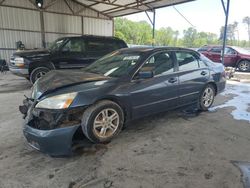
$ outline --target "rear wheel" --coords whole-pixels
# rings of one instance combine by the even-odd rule
[[[87,109],[85,111],[82,118],[82,129],[85,136],[90,140],[95,143],[106,143],[110,141],[115,136],[120,132],[123,126],[124,122],[124,116],[122,108],[117,104],[111,101],[107,100],[103,100],[91,106]]]
[[[243,60],[239,62],[238,67],[240,71],[245,72],[250,71],[250,61],[244,60]]]
[[[213,85],[209,84],[203,89],[203,91],[201,93],[199,100],[199,109],[203,111],[207,111],[212,105],[215,97],[215,89]]]
[[[36,80],[40,78],[46,74],[46,73],[50,71],[50,69],[46,67],[38,67],[33,70],[32,71],[30,75],[30,80],[32,84],[34,84]]]

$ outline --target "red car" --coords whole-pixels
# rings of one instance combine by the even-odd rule
[[[235,67],[239,69],[241,71],[246,72],[250,71],[250,51],[244,49],[239,47],[229,46],[228,45],[225,49],[224,64],[226,66]],[[222,46],[211,46],[207,45],[202,47],[197,51],[201,53],[211,60],[215,62],[221,62],[221,56]]]

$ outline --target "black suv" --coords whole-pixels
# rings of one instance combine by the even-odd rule
[[[30,80],[33,83],[39,78],[51,70],[56,69],[66,69],[81,68],[86,66],[90,64],[101,57],[115,50],[123,48],[127,48],[127,44],[123,40],[113,37],[108,37],[92,36],[84,35],[86,36],[72,37],[68,37],[60,38],[53,42],[51,46],[47,49],[37,50],[30,50],[17,52],[13,54],[10,60],[9,68],[12,73],[26,78]]]

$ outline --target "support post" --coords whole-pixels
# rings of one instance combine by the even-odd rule
[[[227,0],[227,6],[225,10],[225,4],[223,0],[221,0],[223,8],[225,13],[225,18],[226,16],[225,21],[224,31],[223,38],[223,45],[221,57],[222,63],[224,66],[224,61],[225,49],[226,45],[227,33],[228,19],[229,15],[230,1],[231,0]]]
[[[153,13],[153,27],[152,34],[152,38],[153,42],[152,40],[152,46],[156,45],[155,44],[155,16],[156,12],[154,8]]]
[[[40,18],[41,28],[41,32],[42,46],[44,48],[46,48],[45,34],[44,19],[43,10],[40,10]]]
[[[156,13],[155,9],[152,10],[153,14],[153,21],[148,14],[148,13],[146,10],[145,12],[153,28],[152,29],[152,46],[156,45],[155,44],[155,19]]]

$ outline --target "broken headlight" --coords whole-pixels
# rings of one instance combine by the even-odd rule
[[[58,95],[51,97],[46,98],[42,100],[35,106],[36,108],[53,109],[65,109],[69,107],[73,101],[77,94],[76,92],[72,92],[74,93],[70,93]]]

